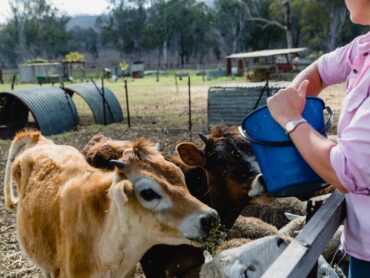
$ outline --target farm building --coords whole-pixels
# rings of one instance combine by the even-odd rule
[[[22,64],[18,65],[18,67],[20,78],[21,83],[38,83],[42,82],[45,83],[46,81],[50,82],[59,82],[63,75],[63,68],[62,64],[58,62],[52,63],[46,63],[26,64]]]

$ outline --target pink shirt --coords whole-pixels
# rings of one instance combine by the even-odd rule
[[[329,85],[346,81],[346,95],[343,101],[338,126],[338,144],[331,150],[330,159],[333,168],[342,184],[348,192],[345,196],[347,208],[347,215],[342,243],[343,248],[349,255],[362,260],[370,261],[370,100],[369,96],[370,92],[370,32],[357,38],[347,45],[323,56],[317,62],[320,75],[324,83]]]

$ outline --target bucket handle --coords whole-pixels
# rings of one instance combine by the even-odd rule
[[[245,139],[251,143],[262,145],[271,146],[280,146],[278,147],[285,146],[290,146],[294,144],[291,140],[287,141],[268,141],[260,140],[253,138],[240,126],[238,126],[238,129],[240,133]],[[329,106],[325,106],[324,110],[325,109],[328,112],[329,116],[327,121],[323,127],[323,128],[318,131],[321,132],[319,133],[328,131],[331,126],[333,123],[333,119],[334,119],[332,110]]]

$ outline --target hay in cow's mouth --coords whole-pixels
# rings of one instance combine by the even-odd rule
[[[208,237],[206,239],[205,237],[199,238],[192,238],[191,240],[194,242],[199,244],[207,250],[211,255],[215,255],[217,248],[225,242],[227,238],[227,233],[225,232],[226,230],[224,226],[218,223],[212,228]]]

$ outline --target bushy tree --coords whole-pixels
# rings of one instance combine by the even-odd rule
[[[308,46],[315,50],[323,50],[326,52],[335,49],[340,39],[339,33],[340,34],[345,22],[349,22],[348,12],[345,6],[344,0],[328,0],[324,1],[316,0],[303,1],[305,2],[301,5],[302,9],[301,29]]]
[[[0,32],[0,50],[10,63],[15,64],[34,57],[42,57],[50,59],[54,59],[61,55],[63,55],[67,52],[65,46],[69,39],[69,35],[66,29],[66,25],[69,19],[68,17],[60,14],[57,9],[45,0],[22,0],[24,1],[10,0],[11,12],[11,17]]]
[[[143,50],[142,35],[146,19],[146,11],[144,7],[144,1],[111,1],[111,13],[106,17],[99,18],[98,24],[101,29],[102,35],[101,34],[103,44],[109,44],[113,46],[122,53],[139,53]]]
[[[198,3],[194,0],[171,0],[172,8],[171,16],[174,17],[172,21],[173,23],[173,38],[172,36],[173,45],[177,50],[180,60],[181,65],[184,65],[192,55],[203,54],[206,46],[208,46],[211,39],[209,35],[210,25],[212,17],[207,8],[203,3]]]
[[[91,54],[94,58],[98,58],[99,56],[99,34],[92,28],[82,28],[78,26],[69,31],[70,36],[69,49],[73,50],[77,50],[83,52],[87,52]]]
[[[219,38],[218,42],[220,42],[225,53],[233,53],[241,50],[245,47],[242,47],[243,40],[246,36],[249,29],[248,23],[249,15],[245,10],[245,7],[243,2],[239,0],[216,0],[215,5],[215,24],[216,32]]]
[[[369,28],[357,26],[351,23],[343,0],[215,0],[211,8],[205,5],[204,1],[194,0],[110,0],[109,14],[98,18],[99,33],[92,28],[84,29],[77,27],[67,32],[66,27],[69,18],[62,14],[46,0],[9,0],[11,4],[11,16],[8,22],[0,26],[0,57],[2,66],[5,60],[13,65],[37,57],[52,59],[60,57],[71,51],[90,52],[94,57],[98,57],[100,46],[114,47],[122,54],[130,54],[135,60],[147,53],[157,53],[157,59],[154,63],[167,65],[167,53],[171,51],[177,55],[179,64],[185,65],[193,56],[201,63],[207,54],[213,51],[218,58],[229,53],[264,49],[306,46],[317,53],[321,51],[326,52],[346,43],[359,34],[366,32]]]
[[[171,45],[172,49],[176,49],[182,66],[193,55],[200,55],[209,49],[209,44],[210,36],[208,35],[212,16],[205,4],[192,0],[177,0],[163,1],[158,0],[156,1],[111,1],[112,5],[110,15],[105,18],[100,18],[99,25],[102,30],[102,41],[108,41],[117,49],[123,53],[132,53],[138,56],[144,51],[149,51],[157,48],[158,60],[163,50],[164,63],[167,63],[166,58],[167,48]]]

